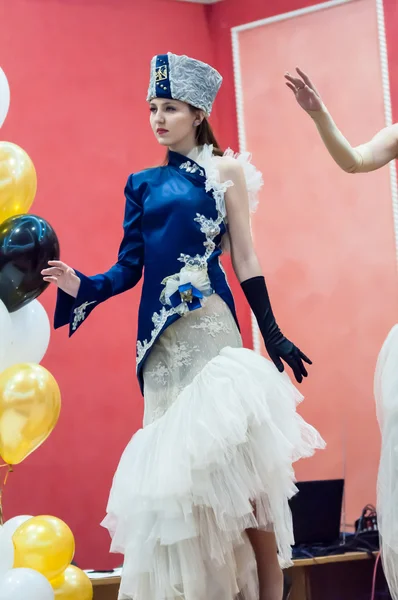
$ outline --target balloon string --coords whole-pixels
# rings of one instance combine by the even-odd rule
[[[13,466],[6,463],[4,464],[0,464],[0,468],[6,468],[8,469],[3,481],[3,482],[0,486],[0,526],[2,526],[4,522],[3,519],[3,508],[2,503],[3,493],[3,489],[7,482],[9,474],[13,472]]]

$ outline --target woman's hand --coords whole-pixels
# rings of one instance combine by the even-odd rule
[[[59,260],[48,261],[49,268],[43,269],[41,272],[44,281],[56,284],[61,290],[73,297],[76,298],[80,287],[80,279],[72,268]]]
[[[287,72],[284,76],[287,81],[284,83],[291,89],[295,96],[298,103],[305,111],[310,112],[325,110],[325,108],[320,95],[307,75],[296,66],[296,71],[299,77],[294,77]]]
[[[272,333],[266,338],[264,337],[265,344],[268,354],[280,373],[284,371],[282,359],[289,365],[293,372],[296,380],[300,384],[303,380],[303,378],[308,376],[308,373],[304,363],[312,365],[312,361],[296,346],[291,341],[284,337],[277,326],[275,326],[273,335]]]

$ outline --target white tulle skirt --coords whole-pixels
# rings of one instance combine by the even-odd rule
[[[145,366],[145,404],[144,427],[135,434],[125,450],[115,475],[104,523],[112,535],[111,551],[123,553],[125,558],[119,598],[139,600],[232,600],[238,593],[251,600],[259,597],[255,559],[245,531],[249,528],[261,528],[275,533],[281,566],[291,565],[292,524],[288,501],[296,492],[292,463],[325,445],[319,434],[296,413],[296,405],[303,399],[286,374],[281,375],[270,361],[242,347],[240,335],[229,309],[218,296],[212,295],[202,309],[193,311],[169,327],[155,344]]]
[[[378,475],[377,496],[377,513],[381,547],[381,552],[383,567],[393,600],[398,600],[398,325],[394,325],[383,346],[378,359],[375,376],[375,394],[377,415],[381,432],[381,451]]]

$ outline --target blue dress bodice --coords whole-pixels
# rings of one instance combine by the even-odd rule
[[[206,190],[206,173],[201,165],[182,155],[170,151],[168,165],[145,170],[129,176],[125,190],[126,203],[123,227],[124,235],[119,249],[118,260],[107,272],[89,277],[76,270],[81,282],[76,300],[59,289],[54,321],[55,328],[69,323],[69,334],[73,334],[98,304],[135,286],[144,272],[144,278],[138,318],[137,362],[137,376],[143,390],[142,368],[154,344],[164,330],[178,318],[185,317],[193,310],[199,310],[210,294],[216,293],[227,303],[236,321],[236,315],[233,297],[220,262],[222,236],[226,233],[225,219],[218,209],[211,189]]]

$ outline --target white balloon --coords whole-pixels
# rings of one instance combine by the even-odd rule
[[[10,314],[12,327],[11,343],[9,345],[3,362],[5,365],[3,369],[19,363],[29,362],[39,364],[47,351],[50,339],[50,324],[48,316],[42,305],[36,299],[20,309]]]
[[[11,536],[6,532],[5,532],[3,527],[0,527],[0,580],[2,576],[12,568],[14,561],[14,547]],[[1,583],[0,585],[0,591],[1,589]]]
[[[28,520],[32,518],[32,516],[26,515],[19,515],[6,521],[3,526],[3,532],[7,533],[10,538],[13,536],[16,530],[21,525]]]
[[[4,72],[0,66],[0,129],[3,124],[7,115],[10,103],[10,90],[7,78]]]
[[[23,568],[15,568],[4,574],[0,579],[0,600],[54,600],[54,592],[50,583],[43,575],[38,572],[31,569]]]
[[[7,364],[7,354],[9,350],[12,339],[12,323],[10,314],[2,301],[0,299],[0,372],[6,368]]]

